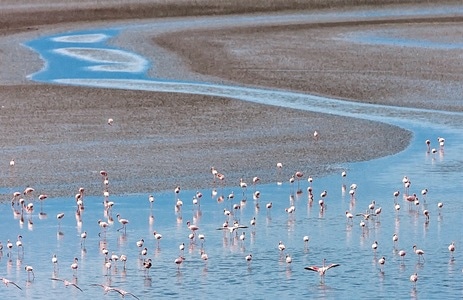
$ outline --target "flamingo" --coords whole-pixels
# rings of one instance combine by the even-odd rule
[[[416,286],[416,282],[418,281],[418,277],[417,273],[415,273],[411,275],[409,279],[414,285],[415,288]]]
[[[406,251],[402,250],[399,250],[398,254],[402,259],[402,263],[403,263],[405,255],[406,255]]]
[[[287,264],[291,264],[292,262],[292,257],[288,254],[286,254],[285,261]]]
[[[180,257],[177,257],[174,261],[177,266],[177,267],[179,271],[180,266],[183,262],[186,259],[182,256],[178,256]]]
[[[179,245],[179,249],[181,256],[184,254],[185,245],[186,244],[182,243]]]
[[[396,203],[396,201],[399,195],[400,195],[400,191],[396,190],[398,191],[396,191],[393,193],[394,199],[394,203]]]
[[[395,247],[398,241],[398,235],[395,233],[394,232],[392,239],[394,244],[394,248]]]
[[[154,196],[153,195],[149,195],[148,200],[150,203],[150,209],[152,209],[153,204],[155,200]]]
[[[125,298],[125,296],[129,295],[137,299],[139,299],[139,297],[138,297],[132,293],[119,288],[113,287],[111,287],[110,290],[111,292],[111,290],[116,292],[120,294],[122,298]]]
[[[303,237],[303,241],[306,249],[308,247],[309,239],[310,239],[309,236],[308,237],[307,235]]]
[[[87,236],[87,232],[85,231],[83,232],[82,232],[80,236],[81,238],[81,247],[85,247],[85,243]]]
[[[149,271],[152,266],[152,261],[150,258],[146,260],[143,263],[143,265],[145,272],[149,272]]]
[[[375,203],[376,205],[375,200],[374,200],[369,204],[369,208],[370,212],[373,212],[375,208]]]
[[[376,208],[374,214],[378,217],[378,221],[379,223],[379,218],[382,211],[382,207],[378,207],[377,210]]]
[[[425,253],[422,249],[418,249],[416,245],[413,245],[413,249],[415,253],[416,254],[418,255],[418,259],[420,262],[420,258],[423,257],[423,262],[424,260],[424,253]]]
[[[103,229],[103,233],[106,234],[106,230],[108,226],[109,228],[109,223],[106,222],[101,220],[102,219],[98,220],[98,225],[101,226],[99,227]],[[101,233],[100,231],[99,236]]]
[[[341,177],[344,178],[347,176],[347,172],[345,170],[341,172]]]
[[[300,180],[303,176],[303,173],[301,171],[297,171],[295,174],[295,178],[297,179],[297,194],[298,194],[302,193],[302,189],[300,189],[300,185],[299,184]]]
[[[452,241],[450,245],[448,247],[449,252],[450,250],[451,256],[453,259],[453,254],[455,250],[455,243]]]
[[[260,183],[260,178],[258,176],[254,176],[252,180],[254,188],[254,192],[256,190],[256,186],[259,181]]]
[[[58,221],[58,228],[60,228],[61,222],[61,221],[63,218],[64,217],[64,213],[58,213],[56,216],[56,217]]]
[[[193,233],[199,229],[200,228],[196,225],[190,223],[190,221],[187,221],[186,226],[187,224],[188,229]]]
[[[280,162],[276,164],[277,170],[277,185],[282,185],[281,176],[281,171],[283,166],[284,165]]]
[[[410,207],[411,207],[411,203],[415,203],[416,202],[418,198],[416,194],[414,193],[413,195],[409,195],[405,197],[405,200],[409,202]]]
[[[123,263],[123,268],[125,271],[126,267],[127,257],[125,254],[121,254],[120,257],[120,259]]]
[[[316,140],[318,140],[319,136],[318,130],[317,132],[316,129],[313,133],[313,138]]]
[[[255,227],[256,223],[256,219],[257,218],[253,217],[250,222],[250,225],[254,227]]]
[[[30,281],[30,274],[32,274],[33,278],[34,279],[35,279],[35,275],[33,269],[33,267],[29,265],[27,265],[23,268],[27,271],[28,277],[28,281]]]
[[[162,240],[162,234],[159,233],[155,231],[153,231],[153,235],[156,240],[157,240],[157,245],[159,249],[160,243],[161,238]]]
[[[52,261],[54,268],[55,272],[58,268],[58,259],[56,255],[57,254],[53,254],[52,258],[51,262]]]
[[[116,218],[117,216],[118,222],[123,226],[120,228],[116,230],[119,231],[123,229],[124,229],[124,233],[126,233],[126,226],[129,222],[129,220],[124,218],[121,218],[119,213],[118,215],[117,213]]]
[[[21,248],[23,253],[24,253],[24,249],[22,241],[22,235],[18,235],[17,239],[16,244],[18,251],[18,256],[19,254],[19,248]]]
[[[427,139],[426,138],[425,143],[427,147],[427,153],[431,152],[430,151],[430,145],[431,143],[429,139]]]
[[[426,224],[430,222],[429,221],[430,217],[429,212],[428,210],[424,210],[423,212],[423,216],[424,215],[426,219],[425,222]]]
[[[59,281],[64,282],[62,283],[66,286],[64,287],[72,286],[76,288],[82,292],[84,291],[77,285],[76,284],[65,279],[55,278],[49,278],[52,280]]]
[[[212,166],[210,170],[213,177],[213,183],[215,183],[216,175],[217,177],[218,172],[215,168],[215,167]]]
[[[71,265],[71,268],[73,271],[75,277],[78,267],[78,258],[76,257],[75,256],[74,261]]]
[[[380,265],[380,271],[383,272],[383,267],[385,264],[386,260],[384,256],[382,257],[378,260],[378,264]]]
[[[354,216],[351,212],[347,211],[345,212],[347,223],[351,223],[353,222],[353,218]]]
[[[11,254],[11,249],[13,248],[13,244],[8,238],[7,243],[6,245],[8,249],[9,254],[8,252],[8,256],[12,255]]]
[[[375,242],[371,245],[373,246],[371,246],[375,253],[376,253],[377,248],[378,246],[378,242],[377,241],[373,241]]]
[[[245,197],[245,193],[247,189],[247,183],[245,182],[244,181],[241,177],[240,179],[240,183],[239,184],[242,190],[242,195],[244,199]]]
[[[19,285],[12,281],[6,278],[2,277],[0,277],[1,281],[6,285],[4,286],[9,286],[9,284],[11,284],[18,288],[18,289],[22,290],[22,289]]]
[[[282,241],[279,241],[278,247],[279,251],[284,252],[285,248],[286,248]]]
[[[204,250],[201,250],[201,259],[205,261],[209,260],[208,259],[208,256]]]
[[[267,211],[267,215],[270,215],[270,211],[273,205],[273,204],[274,203],[270,202],[266,204]]]
[[[245,260],[247,261],[248,265],[251,263],[252,259],[252,254],[249,254],[245,256]]]
[[[239,237],[240,240],[243,245],[246,237],[245,234],[245,232],[242,232],[240,236]]]
[[[309,266],[304,268],[304,269],[316,272],[320,275],[320,279],[323,284],[324,280],[324,279],[326,271],[332,268],[339,266],[341,264],[334,263],[336,264],[332,264],[326,265],[326,259],[323,259],[323,262],[321,267],[315,266]]]

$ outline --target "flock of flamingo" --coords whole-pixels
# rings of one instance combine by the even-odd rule
[[[104,258],[103,264],[106,271],[105,276],[110,276],[118,261],[122,262],[124,270],[128,259],[138,258],[141,271],[148,275],[154,262],[145,243],[150,237],[145,237],[137,240],[136,245],[138,252],[118,255],[108,250],[106,240],[107,231],[114,227],[113,211],[115,203],[110,200],[109,189],[109,173],[103,170],[99,173],[102,179],[103,193],[103,205],[104,217],[95,222],[95,226],[99,226],[100,251]],[[244,244],[247,238],[246,230],[254,230],[257,224],[255,215],[249,222],[243,223],[237,218],[238,212],[246,203],[247,198],[248,186],[242,177],[237,183],[242,192],[241,200],[233,204],[235,196],[233,192],[225,196],[216,188],[222,186],[226,176],[212,166],[213,186],[211,196],[218,203],[230,203],[230,207],[223,208],[224,222],[216,227],[233,243]],[[44,194],[34,197],[34,188],[28,187],[22,192],[14,192],[11,201],[11,206],[15,219],[19,219],[21,224],[33,225],[32,215],[35,208],[36,197],[41,205],[40,213],[42,213],[42,203],[49,197]],[[428,190],[423,189],[419,198],[416,192],[411,192],[411,179],[404,175],[402,182],[404,191],[392,191],[394,201],[393,206],[396,213],[402,208],[398,197],[402,194],[404,202],[409,204],[409,209],[420,208],[420,198],[425,201]],[[352,226],[357,216],[362,230],[366,230],[370,221],[379,219],[383,211],[382,207],[378,207],[376,202],[372,201],[362,213],[355,213],[350,210],[345,211],[346,226]],[[73,273],[71,280],[59,277],[59,259],[56,253],[50,259],[53,270],[53,276],[48,279],[57,282],[62,282],[65,287],[71,287],[81,292],[86,290],[77,284],[77,280],[79,269],[79,260],[76,256],[69,266]],[[199,258],[207,263],[209,257],[206,251],[204,234],[200,233],[199,226],[190,221],[186,221],[186,228],[190,245],[199,245]],[[10,259],[14,254],[19,258],[24,257],[24,247],[22,236],[18,235],[15,242],[8,240],[6,246],[7,255]],[[115,293],[122,297],[129,296],[139,299],[137,295],[109,284],[93,283],[89,286],[100,287],[104,294]],[[327,263],[325,258],[320,266],[313,265],[304,267],[304,269],[318,273],[320,278],[320,282],[324,283],[326,272],[332,268],[340,266],[339,263]],[[85,188],[79,188],[75,198],[76,208],[75,212],[77,223],[82,223],[82,216],[85,207],[84,202]],[[289,179],[292,194],[299,194],[303,193],[300,182],[304,176],[302,171],[296,171]],[[181,222],[183,202],[180,198],[181,191],[180,186],[176,186],[173,191],[174,195],[174,209],[177,216]],[[171,262],[179,270],[185,260],[185,241],[178,241],[178,256]],[[255,204],[256,213],[260,208],[260,201],[261,194],[257,187],[261,178],[255,177],[251,180],[253,188],[252,195]],[[125,236],[131,222],[118,212],[115,217],[120,225],[115,231]],[[201,201],[204,195],[198,190],[193,197],[192,203],[196,216],[201,215]],[[283,261],[289,265],[293,262],[291,255],[285,252],[286,246],[281,240],[275,247],[279,251]],[[314,179],[309,175],[307,182],[308,205],[313,205],[315,198],[312,185]],[[321,214],[325,213],[328,190],[323,190],[320,194],[318,205]],[[418,262],[425,262],[425,251],[414,244],[412,251],[417,257]],[[427,152],[433,154],[444,149],[444,138],[438,138],[439,149],[431,149],[429,140],[426,140]],[[32,265],[25,265],[24,270],[27,274],[27,283],[32,283],[35,279],[34,269]],[[22,284],[4,277],[0,277],[5,286],[13,286],[19,290],[23,289]],[[351,203],[355,203],[356,198],[357,184],[353,183],[349,187],[349,195]],[[377,259],[377,264],[380,272],[384,272],[384,267],[387,263],[387,258],[382,256]],[[244,263],[251,269],[253,258],[253,253],[246,253],[243,258]],[[159,249],[163,235],[153,230],[151,238],[156,242]],[[416,289],[419,278],[418,272],[413,272],[408,278]],[[282,186],[281,172],[283,164],[277,162],[277,184]],[[293,199],[285,211],[289,216],[295,212],[296,206]],[[84,249],[88,235],[86,230],[80,234],[80,245]],[[154,195],[148,195],[148,203],[151,211],[155,205],[155,199]],[[60,234],[61,220],[65,217],[65,213],[58,213],[56,217]],[[396,249],[397,255],[403,260],[407,253],[406,249]],[[427,224],[429,221],[429,210],[424,208],[421,212]],[[268,215],[272,213],[272,202],[268,202],[264,205]],[[447,248],[452,256],[455,250],[455,242],[451,242]],[[394,233],[392,240],[395,249],[398,244],[399,235]],[[374,241],[371,247],[376,256],[379,247],[378,242]],[[309,236],[304,236],[301,240],[308,248]],[[440,201],[436,206],[440,210],[444,205]],[[0,241],[0,250],[3,256],[4,246]],[[347,174],[344,170],[341,174],[343,181]],[[15,161],[11,160],[10,167],[15,167]],[[12,249],[17,248],[16,255]],[[343,189],[347,191],[346,187],[343,183]],[[318,138],[318,132],[314,137]]]

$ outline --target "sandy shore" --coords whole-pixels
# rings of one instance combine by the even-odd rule
[[[76,27],[91,27],[102,22],[92,22],[101,12],[93,7],[94,1],[82,3],[81,18],[86,21],[77,24],[62,22],[63,18],[74,14],[64,8],[50,15],[45,24],[41,17],[43,7],[27,10],[18,10],[18,6],[7,7],[16,13],[7,18],[0,37],[1,87],[0,91],[2,144],[1,186],[6,191],[32,186],[41,194],[72,196],[80,186],[93,194],[101,194],[100,169],[106,169],[110,175],[112,193],[147,193],[172,188],[178,184],[185,188],[199,188],[211,186],[210,166],[214,166],[227,176],[227,185],[237,185],[240,177],[248,180],[257,175],[265,182],[275,181],[276,162],[283,162],[285,179],[298,170],[316,177],[331,172],[340,172],[339,166],[346,162],[371,159],[401,151],[411,139],[410,133],[394,126],[274,107],[270,107],[233,100],[201,96],[72,87],[37,84],[25,80],[25,76],[41,68],[41,59],[18,43],[30,38]],[[429,94],[429,81],[439,86],[441,91],[450,86],[452,95],[458,90],[454,86],[461,73],[458,65],[453,64],[450,71],[444,64],[454,61],[435,61],[438,53],[418,53],[415,65],[407,53],[385,48],[362,47],[352,44],[330,54],[327,64],[319,61],[333,46],[326,37],[342,34],[343,26],[308,30],[304,27],[260,28],[258,40],[254,28],[239,30],[198,32],[171,36],[130,38],[141,42],[129,45],[144,55],[155,42],[174,52],[172,63],[165,63],[163,73],[190,78],[221,78],[225,81],[292,89],[311,92],[362,101],[443,109],[461,109],[459,103],[448,98],[437,103],[421,96]],[[293,36],[306,37],[313,52],[299,46],[265,56],[261,54],[268,50],[261,46],[264,39],[274,50],[286,42],[283,37],[290,31]],[[377,64],[379,58],[390,67],[379,76],[370,76],[380,68]],[[244,56],[229,55],[246,44],[249,50]],[[293,72],[295,61],[306,69],[320,72]],[[427,57],[434,63],[426,66],[430,72],[423,71],[420,60]],[[120,11],[105,7],[102,11],[107,15],[117,16]],[[309,136],[316,129],[322,134],[317,142]],[[105,124],[109,116],[115,120],[113,127]],[[14,168],[8,168],[10,158],[17,160]],[[393,69],[391,62],[406,61]],[[122,38],[115,42],[122,45],[129,40]],[[404,73],[404,66],[416,71]],[[49,11],[57,8],[44,5]],[[358,55],[359,49],[364,49],[363,55]],[[136,4],[130,12],[138,11]],[[266,66],[264,71],[256,66]],[[272,70],[288,70],[279,73]],[[415,87],[407,86],[414,81]],[[370,56],[374,52],[381,56]],[[175,70],[168,69],[174,64]]]

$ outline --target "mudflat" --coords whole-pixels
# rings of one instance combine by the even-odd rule
[[[6,1],[2,10],[2,29],[0,33],[0,89],[2,145],[1,181],[5,193],[30,186],[52,196],[73,196],[81,186],[89,193],[99,195],[102,191],[100,170],[108,170],[112,193],[146,193],[173,188],[177,185],[190,189],[209,187],[213,178],[209,170],[213,166],[226,176],[226,185],[238,185],[240,178],[248,179],[258,175],[264,183],[275,181],[277,162],[283,163],[283,174],[288,178],[298,170],[316,177],[331,172],[341,172],[341,163],[364,160],[396,153],[408,145],[411,135],[407,130],[386,124],[249,103],[241,101],[207,96],[62,86],[30,82],[25,76],[39,70],[43,63],[37,55],[20,44],[24,41],[41,35],[77,28],[85,28],[131,18],[137,19],[195,14],[242,13],[326,8],[315,0],[311,6],[297,1],[274,1],[270,7],[261,1],[223,2],[221,7],[211,1],[195,1],[201,9],[189,6],[188,1],[173,1],[164,7],[158,3],[119,1],[90,1],[61,3],[43,0],[30,7],[25,1]],[[126,46],[150,58],[149,47],[161,47],[171,54],[156,72],[173,77],[199,79],[209,78],[214,81],[289,89],[358,101],[435,109],[463,109],[457,95],[462,72],[453,55],[442,55],[443,49],[398,51],[394,47],[365,45],[336,39],[354,28],[376,30],[383,25],[373,22],[365,24],[266,26],[178,33],[174,35],[151,36],[145,33],[129,37],[122,36],[115,41],[120,47]],[[407,34],[443,39],[439,32],[457,33],[457,20],[442,19],[443,28],[433,25],[435,32],[419,29],[428,24],[424,20]],[[400,30],[404,21],[391,20],[387,25],[389,29]],[[344,1],[333,1],[333,6],[346,9]],[[320,133],[319,140],[312,139],[314,129]],[[156,13],[147,14],[147,8],[156,6]],[[15,167],[9,167],[8,161],[15,159]],[[236,49],[248,49],[238,56]],[[109,117],[114,119],[113,125],[106,124]]]

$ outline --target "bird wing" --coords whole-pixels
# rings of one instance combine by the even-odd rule
[[[327,270],[334,267],[340,266],[340,264],[329,264],[331,265],[327,266]]]
[[[309,267],[305,267],[304,269],[313,271],[317,272],[319,271],[319,267],[315,266],[307,266]]]
[[[51,280],[60,281],[64,282],[64,280],[59,278],[50,278]]]
[[[130,295],[139,300],[139,298],[135,295],[129,292],[125,293],[128,295]]]
[[[9,283],[13,284],[15,286],[19,289],[22,290],[22,288],[14,282],[13,281],[9,281]]]
[[[72,287],[73,286],[82,292],[84,291],[78,286],[74,283],[71,283]]]
[[[14,282],[5,278],[1,277],[0,276],[0,280],[2,280],[5,284],[7,287],[9,283],[10,285],[10,283],[17,287],[18,289],[22,290],[22,288]]]

